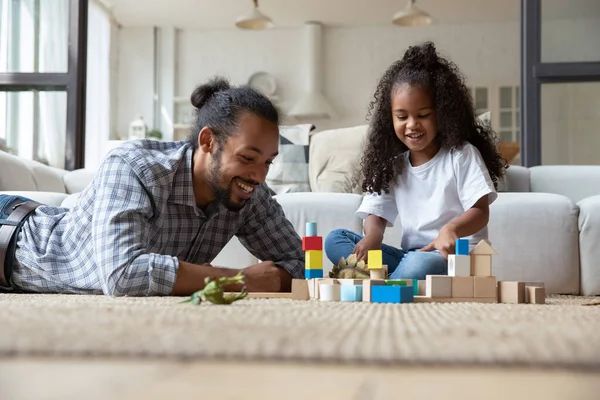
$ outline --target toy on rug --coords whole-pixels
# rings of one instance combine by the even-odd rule
[[[330,278],[343,279],[370,279],[370,273],[364,260],[357,261],[357,257],[356,254],[351,254],[346,260],[343,256],[339,261],[338,264],[333,266],[332,270],[328,273]]]
[[[215,304],[224,305],[228,305],[238,300],[244,299],[248,296],[248,292],[245,286],[243,287],[241,292],[225,292],[224,288],[226,285],[239,283],[244,284],[244,276],[242,272],[239,272],[238,274],[232,277],[224,277],[213,279],[210,276],[205,278],[205,288],[192,294],[190,297],[183,301],[183,303],[190,302],[193,304],[198,305],[203,301],[207,301]]]

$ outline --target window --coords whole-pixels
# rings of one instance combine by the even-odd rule
[[[80,168],[83,164],[84,153],[85,81],[88,0],[0,0],[0,139],[2,144],[19,156],[40,161],[52,166],[69,169]]]
[[[499,99],[498,128],[498,134],[501,142],[520,142],[520,129],[519,124],[520,120],[519,109],[520,109],[519,102],[519,86],[501,86],[498,93]]]

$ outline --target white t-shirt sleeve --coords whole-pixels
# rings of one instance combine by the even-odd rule
[[[461,149],[457,151],[454,163],[455,173],[459,198],[465,211],[473,207],[476,202],[481,198],[488,195],[488,204],[492,204],[498,196],[491,178],[479,151],[476,147],[469,143]]]
[[[387,222],[387,227],[394,227],[394,222],[398,216],[398,211],[393,188],[392,187],[389,194],[382,191],[380,195],[376,193],[366,193],[363,198],[362,202],[355,215],[359,218],[366,219],[368,215],[375,215],[386,220]]]

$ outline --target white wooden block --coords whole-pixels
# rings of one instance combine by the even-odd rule
[[[341,293],[341,285],[337,284],[330,284],[324,283],[326,284],[320,284],[319,293],[319,297],[321,301],[340,301]]]
[[[471,255],[461,255],[449,254],[448,257],[448,276],[458,277],[463,276],[463,277],[471,275]]]
[[[426,297],[452,297],[452,277],[443,275],[426,275]]]

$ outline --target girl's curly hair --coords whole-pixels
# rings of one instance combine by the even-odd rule
[[[389,185],[402,173],[402,165],[398,156],[408,150],[395,134],[392,118],[391,101],[393,90],[403,84],[421,87],[431,93],[436,111],[437,134],[436,138],[441,147],[450,149],[459,148],[466,142],[473,144],[480,152],[494,184],[497,190],[498,179],[504,175],[505,164],[496,148],[496,135],[490,127],[483,124],[476,118],[472,98],[464,82],[464,78],[455,64],[438,55],[435,46],[431,41],[421,45],[409,47],[403,58],[391,65],[381,78],[374,94],[374,99],[370,102],[368,116],[370,120],[366,146],[361,162],[362,191],[381,194],[382,190],[389,194]]]

